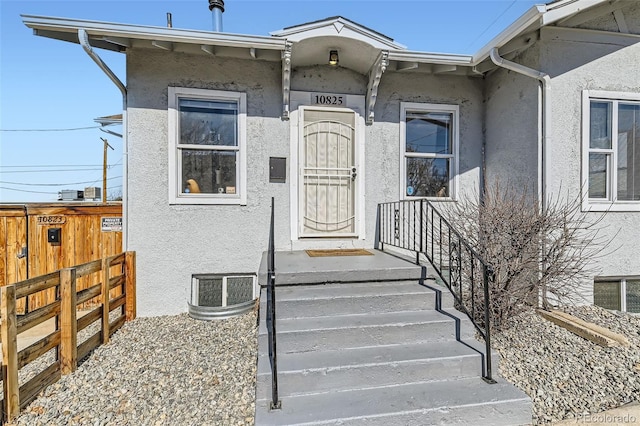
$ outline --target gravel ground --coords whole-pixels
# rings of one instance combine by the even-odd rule
[[[564,419],[578,419],[640,399],[640,317],[619,313],[612,313],[596,306],[568,307],[565,311],[582,319],[606,327],[627,337],[632,345],[628,347],[604,348],[578,336],[540,317],[535,312],[527,312],[511,319],[509,330],[493,336],[493,345],[501,354],[500,374],[528,394],[533,400],[533,424],[543,424]]]
[[[14,420],[13,425],[203,425],[207,424],[250,425],[254,423],[257,346],[256,311],[236,318],[211,322],[192,320],[187,314],[149,318],[139,318],[126,324],[113,335],[109,343],[98,348],[79,366],[77,371],[50,386]]]
[[[85,360],[74,374],[66,376],[48,388],[14,421],[13,425],[202,425],[207,424],[250,425],[254,423],[257,344],[256,311],[237,318],[210,322],[194,320],[185,315],[135,319],[114,334],[110,343],[98,348]],[[625,314],[615,314],[597,307],[566,308],[567,312],[625,335],[632,342],[630,347],[603,348],[571,333],[530,311],[511,319],[509,330],[493,336],[494,348],[501,353],[500,374],[527,393],[533,400],[533,424],[543,424],[564,419],[578,419],[640,399],[640,318]],[[31,374],[26,367],[20,374],[21,383]],[[46,356],[33,365],[45,365]]]

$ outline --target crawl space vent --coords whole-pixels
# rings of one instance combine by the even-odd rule
[[[242,314],[252,309],[258,294],[256,275],[246,274],[231,274],[227,275],[215,274],[199,274],[192,276],[191,295],[189,306],[189,315],[195,319],[206,320],[228,318]]]

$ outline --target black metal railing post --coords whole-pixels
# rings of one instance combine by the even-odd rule
[[[420,200],[419,209],[420,207],[419,222],[419,249],[416,254],[416,264],[420,265],[420,254],[424,251],[423,240],[423,234],[424,218],[423,214],[424,204],[424,200]]]
[[[484,264],[483,278],[484,284],[484,295],[485,307],[484,314],[485,336],[484,335],[485,343],[485,352],[486,350],[485,359],[485,376],[482,378],[488,383],[495,384],[496,382],[492,377],[491,347],[490,328],[490,316],[489,283],[493,281],[494,277],[494,271],[492,267]]]
[[[275,254],[274,231],[274,197],[271,198],[271,214],[269,234],[267,284],[267,313],[266,322],[268,333],[269,355],[272,377],[272,399],[270,403],[270,410],[281,409],[281,402],[278,396],[277,363],[276,336],[276,323],[275,272]]]

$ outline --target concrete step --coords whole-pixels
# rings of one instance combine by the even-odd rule
[[[434,311],[425,312],[425,317],[421,322],[402,324],[384,321],[380,324],[372,324],[368,326],[360,326],[356,325],[339,328],[321,328],[310,330],[284,332],[277,328],[277,344],[278,354],[312,351],[321,351],[354,348],[432,342],[456,340],[455,321]],[[267,348],[267,335],[263,334],[258,336],[259,348]]]
[[[401,425],[452,424],[487,425],[508,425],[531,424],[531,404],[529,399],[522,391],[503,381],[493,385],[486,384],[479,378],[465,378],[461,379],[423,383],[419,382],[362,389],[356,388],[348,390],[307,395],[285,396],[281,398],[282,406],[280,410],[268,411],[268,400],[262,398],[256,402],[256,425],[329,424]]]
[[[276,289],[276,317],[278,321],[282,319],[319,317],[341,315],[369,314],[374,315],[385,313],[400,311],[433,310],[435,306],[435,296],[433,292],[427,290],[421,291],[420,286],[416,283],[417,292],[410,294],[362,295],[363,296],[353,295],[342,298],[339,293],[334,297],[319,299],[287,300],[279,300]],[[261,299],[261,307],[266,313],[266,293]]]
[[[417,279],[406,281],[397,278],[387,282],[355,282],[315,285],[279,286],[276,291],[277,348],[279,373],[278,378],[283,410],[268,411],[271,394],[271,369],[268,354],[268,337],[266,329],[266,289],[262,288],[261,294],[256,399],[256,425],[323,424],[389,425],[458,424],[480,425],[527,424],[531,422],[531,405],[528,396],[498,377],[499,384],[490,385],[481,380],[483,344],[475,340],[475,328],[467,317],[453,308],[453,298],[447,289],[429,279],[423,287]],[[498,370],[499,355],[493,352],[493,372]]]
[[[466,377],[479,377],[481,373],[481,357],[479,352],[457,342],[444,342],[440,344],[412,344],[350,349],[319,352],[309,352],[293,354],[283,354],[278,357],[278,377],[280,393],[283,397],[297,395],[338,391],[356,388],[360,389],[416,382],[424,382]],[[258,361],[258,387],[270,390],[271,373],[268,355],[266,351]],[[270,391],[263,395],[257,395],[257,399],[270,398]]]
[[[337,297],[344,298],[354,296],[378,296],[407,294],[412,295],[433,291],[418,284],[418,280],[414,280],[353,283],[327,284],[323,284],[299,286],[280,286],[276,288],[276,301],[307,300],[324,299]],[[428,285],[434,286],[436,285],[433,279]]]
[[[310,332],[354,328],[368,328],[386,326],[404,326],[420,324],[426,324],[436,321],[451,321],[450,326],[454,320],[443,316],[442,314],[432,310],[418,310],[416,311],[405,311],[374,313],[355,314],[347,315],[331,315],[319,317],[287,318],[283,319],[279,317],[280,311],[276,312],[277,321],[276,322],[277,333],[304,332]],[[259,334],[266,334],[266,323],[261,323],[259,330]],[[468,332],[465,336],[472,337]]]
[[[276,276],[276,285],[297,285],[327,283],[337,283],[409,280],[419,279],[421,275],[421,267],[410,263],[397,257],[372,249],[368,249],[373,255],[361,256],[310,257],[303,251],[275,252]],[[258,274],[258,282],[262,285],[266,285],[267,256],[264,252]]]

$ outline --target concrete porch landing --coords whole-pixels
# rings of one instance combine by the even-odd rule
[[[418,280],[421,275],[421,267],[389,254],[373,249],[367,249],[373,255],[349,256],[311,257],[304,251],[280,251],[275,253],[276,285],[291,285],[322,284],[344,282],[364,282],[387,281]],[[264,251],[258,275],[259,285],[266,285],[267,261],[267,252]]]

